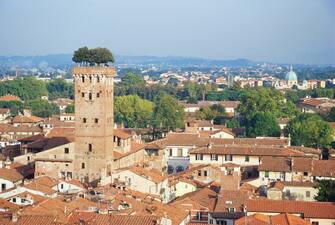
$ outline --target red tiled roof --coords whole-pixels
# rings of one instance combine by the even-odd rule
[[[0,114],[6,114],[10,112],[10,109],[6,108],[0,108]]]
[[[9,221],[8,223],[2,224],[5,225],[57,225],[56,221],[56,217],[52,216],[38,215],[21,215],[16,222]]]
[[[0,101],[20,101],[22,100],[18,97],[13,95],[5,95],[0,97]]]
[[[17,115],[19,116],[15,116],[12,121],[14,123],[36,123],[44,121],[42,120],[44,119],[36,116],[29,116]]]
[[[88,225],[111,225],[109,224],[118,225],[156,225],[159,219],[158,217],[154,216],[149,216],[127,215],[112,215],[100,214],[88,212],[75,212],[70,216],[69,221],[70,224],[79,224],[81,220],[82,221],[83,221]]]
[[[121,129],[114,129],[114,136],[118,137],[122,139],[127,139],[131,137],[132,135],[126,131]]]
[[[257,200],[247,200],[245,203],[248,212],[271,213],[283,213],[298,214],[296,213],[302,214],[306,218],[316,218],[331,219],[335,219],[335,203],[329,202],[317,202],[297,201],[281,200],[277,200],[259,199]]]
[[[313,167],[312,174],[313,176],[328,177],[335,177],[335,160],[317,160],[313,161]]]
[[[284,213],[285,214],[274,215],[272,216],[260,214],[255,214],[250,216],[246,216],[239,219],[235,221],[234,225],[266,225],[270,224],[277,225],[312,225],[309,222],[297,216]]]
[[[250,146],[230,145],[214,145],[210,147],[203,147],[191,150],[190,149],[190,154],[194,154],[198,153],[205,154],[218,154],[225,155],[223,154],[240,155],[263,156],[304,156],[304,154],[299,152],[293,151],[287,148],[276,148],[264,146]]]
[[[7,180],[8,180],[14,183],[23,179],[23,176],[18,172],[14,169],[0,168],[0,178]]]

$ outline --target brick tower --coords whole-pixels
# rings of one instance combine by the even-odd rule
[[[113,104],[113,81],[115,73],[115,69],[111,67],[100,67],[73,67],[73,74],[75,85],[75,145],[74,172],[75,178],[79,179],[83,182],[89,182],[96,181],[104,177],[110,176],[113,166],[113,129],[114,125]]]

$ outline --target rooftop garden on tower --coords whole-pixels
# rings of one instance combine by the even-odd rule
[[[81,66],[109,66],[109,63],[113,63],[115,62],[114,57],[110,50],[106,48],[99,48],[101,47],[90,49],[86,47],[82,47],[75,51],[73,56],[72,59],[73,61]]]

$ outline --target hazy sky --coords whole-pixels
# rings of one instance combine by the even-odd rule
[[[70,53],[75,49],[82,46],[95,47],[100,46],[110,48],[115,54],[138,55],[175,56],[189,56],[222,59],[247,58],[253,60],[263,60],[275,62],[296,63],[330,63],[335,64],[335,0],[177,0],[0,0],[0,55],[29,55],[57,53]]]

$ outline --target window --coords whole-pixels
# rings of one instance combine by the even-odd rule
[[[201,176],[201,170],[198,170],[198,176]]]
[[[100,97],[100,93],[97,93],[96,96],[98,99]]]
[[[171,149],[169,149],[169,156],[172,156],[173,152],[173,150]]]
[[[306,197],[310,197],[310,191],[306,191]]]
[[[89,100],[92,100],[92,93],[89,93]]]
[[[24,203],[26,201],[23,199],[21,199],[21,203]]]
[[[60,189],[64,189],[64,184],[61,184],[60,187]]]
[[[6,190],[6,184],[4,183],[1,184],[1,189],[2,191]]]
[[[92,82],[92,77],[90,75],[89,78],[90,82]]]
[[[250,160],[249,156],[245,156],[245,162],[249,162]]]
[[[81,166],[82,169],[85,169],[85,163],[82,163]]]
[[[265,178],[269,178],[269,171],[265,171]]]
[[[27,161],[30,161],[30,156],[27,156]]]
[[[98,123],[98,118],[95,118],[95,123]]]
[[[88,151],[91,152],[92,152],[92,144],[88,144]]]
[[[100,77],[97,77],[97,81],[99,84],[100,80]]]
[[[83,118],[83,123],[86,123],[87,121],[87,119],[85,118]]]
[[[64,148],[64,152],[65,154],[69,154],[69,148]]]
[[[203,154],[196,154],[196,160],[203,160]]]
[[[304,172],[303,174],[304,176],[308,176],[308,172]]]
[[[13,202],[15,203],[16,202],[16,198],[13,198]]]
[[[319,222],[314,221],[313,223],[312,221],[312,225],[319,225]]]
[[[232,161],[232,155],[225,155],[225,161]]]
[[[197,220],[201,220],[202,219],[202,215],[201,212],[197,212],[196,216]]]
[[[211,156],[211,160],[214,161],[218,161],[218,155],[216,154],[212,154]]]
[[[204,174],[204,176],[207,177],[207,171],[205,169]]]
[[[85,97],[85,93],[83,91],[82,93],[82,97],[84,98]]]
[[[180,147],[178,150],[178,157],[182,157],[182,149]]]
[[[235,210],[234,208],[228,208],[228,212],[232,213],[236,211]]]
[[[83,75],[82,77],[82,81],[84,84],[85,80],[85,77]]]

